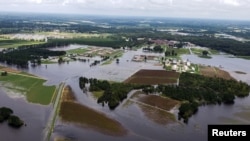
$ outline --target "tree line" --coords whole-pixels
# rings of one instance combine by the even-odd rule
[[[164,96],[169,97],[176,100],[182,101],[178,114],[179,118],[184,120],[184,122],[188,122],[188,118],[197,112],[200,105],[209,104],[233,104],[236,97],[245,97],[249,95],[250,90],[250,86],[245,82],[237,81],[233,79],[227,80],[220,78],[216,78],[208,77],[196,74],[186,73],[182,73],[179,78],[180,82],[178,86],[166,85],[159,85],[156,87],[149,85],[139,85],[119,83],[111,83],[105,80],[99,80],[91,78],[81,77],[79,79],[79,84],[80,88],[84,90],[88,89],[90,92],[99,91],[104,91],[103,95],[99,98],[98,98],[97,102],[103,104],[107,103],[110,109],[114,109],[118,106],[120,102],[127,98],[127,94],[132,90],[140,89],[146,94],[160,93]],[[90,84],[88,88],[86,84]]]
[[[2,51],[4,52],[0,52],[0,61],[9,65],[16,65],[19,67],[23,68],[27,68],[29,63],[27,62],[31,61],[31,63],[36,63],[40,64],[41,62],[41,58],[47,58],[50,56],[61,56],[66,54],[66,52],[64,51],[52,51],[47,49],[36,47],[30,46],[26,46],[24,47],[20,47],[16,49],[10,48],[7,50]]]
[[[111,110],[114,110],[123,100],[127,98],[127,94],[132,90],[137,89],[143,89],[141,88],[146,87],[148,86],[131,84],[119,83],[111,83],[106,80],[98,80],[94,78],[89,78],[89,79],[85,77],[80,77],[79,80],[79,87],[84,90],[88,89],[86,84],[89,84],[88,90],[91,92],[98,91],[104,91],[102,96],[97,100],[98,103],[102,103],[102,105],[107,104]]]
[[[188,121],[188,118],[198,111],[198,106],[205,104],[219,104],[223,103],[226,104],[233,104],[236,97],[244,97],[248,96],[250,91],[250,87],[247,83],[230,79],[232,80],[226,80],[221,78],[217,78],[207,77],[201,75],[188,73],[181,73],[179,80],[180,81],[179,86],[172,86],[160,85],[154,89],[155,88],[150,87],[150,92],[157,92],[163,95],[183,102],[179,109],[179,114],[178,114],[180,119],[184,119],[184,123]]]

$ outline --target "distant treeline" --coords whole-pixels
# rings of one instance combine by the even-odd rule
[[[154,33],[143,33],[131,35],[132,38],[141,37],[149,38],[154,39],[171,40],[180,41],[181,43],[186,42],[190,42],[197,45],[202,47],[206,47],[220,51],[238,56],[250,56],[250,42],[242,42],[231,39],[219,38],[214,37],[214,35],[207,35],[203,34],[198,36],[193,36],[187,35],[189,36],[173,35],[169,34],[165,32],[159,32],[155,31]]]
[[[0,62],[4,62],[10,65],[16,65],[22,67],[27,67],[28,65],[28,61],[30,61],[34,62],[34,60],[38,61],[39,64],[41,58],[46,58],[49,56],[59,56],[64,55],[67,53],[64,51],[55,51],[47,50],[50,48],[67,46],[71,44],[80,44],[97,46],[106,47],[111,47],[116,48],[127,47],[125,46],[131,47],[139,45],[144,43],[144,41],[136,41],[138,40],[132,41],[126,41],[123,39],[119,37],[111,36],[112,37],[104,38],[100,37],[84,38],[61,39],[49,39],[48,43],[30,45],[26,45],[20,46],[16,49],[12,48],[4,49],[3,52],[0,52]]]
[[[232,54],[238,56],[250,56],[250,42],[242,42],[230,39],[225,39],[212,37],[208,36],[194,37],[189,36],[191,37],[181,37],[183,38],[179,41],[186,42],[190,42],[203,47],[208,47],[212,49],[213,49],[227,53]]]
[[[39,45],[29,45],[31,46],[24,47],[20,47],[16,49],[11,48],[7,49],[2,52],[0,52],[0,61],[9,65],[16,65],[19,67],[25,68],[28,67],[28,62],[30,61],[39,64],[41,63],[41,58],[48,58],[48,56],[59,56],[64,55],[67,53],[64,51],[53,51],[46,49],[34,47],[32,46],[41,46]]]
[[[64,39],[54,39],[50,40],[48,44],[47,43],[46,47],[65,46],[72,44],[76,44],[91,45],[96,46],[107,47],[120,48],[124,46],[125,45],[125,41],[123,40],[108,38],[103,38],[94,37],[90,38],[80,38]]]

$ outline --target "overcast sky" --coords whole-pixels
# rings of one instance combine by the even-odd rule
[[[135,16],[146,16],[169,17],[206,18],[227,19],[239,19],[250,20],[250,0],[0,0],[0,11],[21,12],[63,13],[91,14],[98,15],[112,15]]]

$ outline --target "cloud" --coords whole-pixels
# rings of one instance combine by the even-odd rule
[[[220,3],[232,6],[240,6],[241,5],[239,1],[237,0],[220,0]]]
[[[139,15],[149,16],[182,17],[191,17],[212,18],[216,17],[241,18],[250,19],[250,15],[245,13],[250,13],[250,0],[0,0],[0,11],[7,11],[11,10],[20,11],[46,12],[76,13],[90,14],[127,15]]]
[[[69,0],[64,0],[62,4],[64,6],[69,3]]]
[[[31,3],[41,4],[43,1],[44,0],[26,0]]]

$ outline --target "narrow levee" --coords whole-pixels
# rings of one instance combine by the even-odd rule
[[[53,111],[52,109],[51,114],[47,124],[47,128],[45,128],[45,134],[44,138],[45,136],[44,140],[46,141],[50,141],[51,134],[53,133],[55,123],[57,116],[59,112],[60,106],[60,102],[61,98],[65,85],[64,81],[63,83],[60,84],[58,88],[57,93],[55,93],[56,98],[53,104]]]

